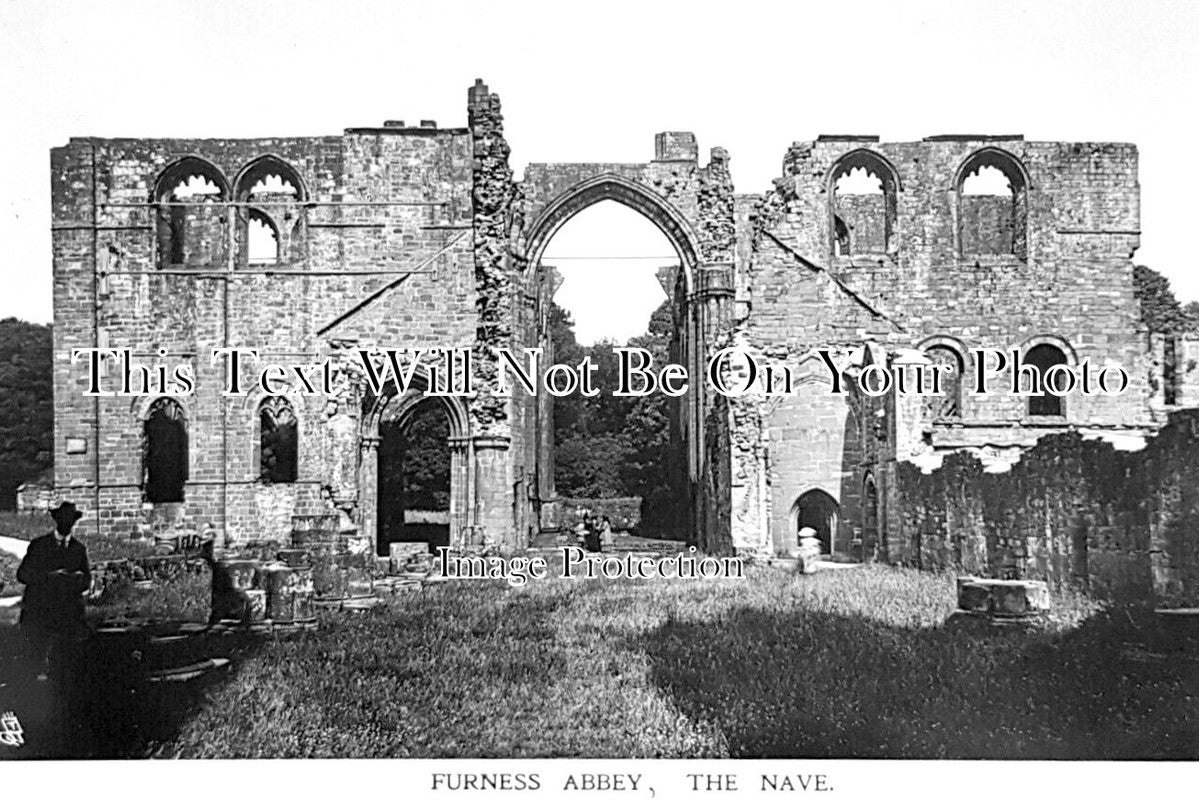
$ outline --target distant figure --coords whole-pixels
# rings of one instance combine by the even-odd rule
[[[590,526],[588,516],[588,512],[585,510],[580,512],[579,519],[574,528],[575,545],[585,547],[586,545],[586,536]]]
[[[585,521],[585,528],[583,544],[585,550],[589,552],[601,552],[600,535],[596,521],[592,514],[588,511]]]
[[[85,546],[72,536],[73,527],[83,514],[68,500],[49,512],[56,524],[56,532],[32,540],[17,571],[17,580],[26,585],[21,611],[20,624],[30,663],[40,681],[52,676],[57,680],[67,678],[72,672],[79,645],[86,637],[84,592],[89,589],[91,582],[90,569]]]
[[[614,544],[614,533],[609,516],[602,516],[599,528],[600,540],[602,548],[611,548]]]

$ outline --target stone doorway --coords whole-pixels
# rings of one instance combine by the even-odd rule
[[[831,555],[847,555],[836,553],[834,549],[834,539],[837,528],[839,512],[839,504],[830,494],[820,489],[813,489],[803,493],[797,500],[793,508],[793,532],[797,536],[804,527],[815,530],[823,553]]]
[[[416,404],[403,418],[385,421],[380,426],[380,441],[378,451],[379,498],[378,503],[377,551],[380,556],[386,555],[392,542],[427,542],[431,553],[439,546],[450,546],[450,480],[449,423],[443,410],[432,400]]]
[[[363,421],[359,479],[362,490],[361,522],[363,535],[374,543],[380,557],[388,554],[391,542],[425,542],[433,553],[438,545],[458,548],[471,544],[471,441],[465,408],[456,398],[424,395],[425,377],[421,372],[419,383],[403,396],[388,394],[369,400],[368,411]]]

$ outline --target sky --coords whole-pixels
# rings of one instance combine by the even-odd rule
[[[630,338],[645,333],[652,313],[668,297],[657,276],[658,267],[680,263],[674,247],[655,224],[635,210],[608,199],[583,209],[558,230],[543,251],[542,264],[554,266],[563,280],[554,297],[555,302],[570,312],[577,341],[586,345],[605,339],[624,345]]]
[[[165,2],[0,0],[0,234],[4,255],[0,316],[50,321],[49,150],[75,136],[169,137],[326,135],[391,119],[436,119],[443,127],[464,125],[466,89],[479,77],[502,97],[514,169],[533,161],[646,161],[652,158],[654,132],[692,130],[699,137],[702,161],[713,145],[728,148],[737,192],[767,191],[789,143],[828,133],[876,134],[895,142],[954,132],[1023,133],[1029,140],[1128,141],[1139,145],[1143,234],[1137,260],[1166,274],[1182,301],[1199,299],[1199,271],[1191,264],[1195,180],[1179,176],[1194,126],[1199,82],[1199,4],[1178,2],[894,2],[682,3],[356,2],[228,2]],[[589,312],[588,338],[643,328],[653,304],[653,263],[624,260],[593,263],[570,261],[560,300],[576,296]],[[549,253],[562,256],[610,254],[614,240],[635,254],[669,254],[633,220],[599,210],[580,233],[565,226]],[[632,286],[647,299],[641,304],[623,302]]]

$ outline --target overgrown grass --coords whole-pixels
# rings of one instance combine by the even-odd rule
[[[6,597],[21,594],[22,586],[16,581],[16,572],[20,563],[20,559],[8,552],[0,550],[0,597]]]
[[[76,537],[86,546],[89,561],[93,563],[103,561],[142,558],[159,554],[153,544],[146,540],[109,536],[91,536],[83,535]]]
[[[199,573],[187,573],[168,582],[156,583],[153,587],[141,588],[128,584],[121,584],[108,589],[98,602],[88,608],[88,618],[111,620],[178,620],[207,622],[211,605],[211,573],[206,569]]]
[[[1128,614],[1108,612],[1080,598],[1064,598],[1050,623],[1035,630],[995,630],[944,624],[955,604],[952,578],[878,566],[802,577],[767,569],[754,570],[745,581],[536,581],[518,590],[496,583],[449,583],[428,587],[369,613],[326,615],[321,632],[299,640],[267,642],[171,737],[146,752],[173,756],[238,757],[404,756],[417,757],[721,757],[1193,758],[1199,755],[1199,671],[1192,659],[1130,659],[1126,642],[1141,636]]]
[[[28,541],[54,531],[54,521],[45,513],[26,514],[8,511],[0,512],[0,536],[9,537]]]
[[[87,547],[88,557],[91,562],[144,557],[154,555],[156,551],[152,543],[146,540],[126,537],[79,534],[75,537]],[[19,514],[15,512],[0,512],[0,535],[27,541],[54,532],[54,523],[48,514]]]

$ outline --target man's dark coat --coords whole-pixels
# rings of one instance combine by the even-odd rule
[[[90,571],[85,546],[72,536],[63,545],[51,534],[32,540],[17,572],[17,579],[26,585],[21,614],[21,624],[59,633],[73,633],[83,624],[85,611],[83,593],[90,587]],[[55,574],[55,570],[66,570],[69,574]]]

